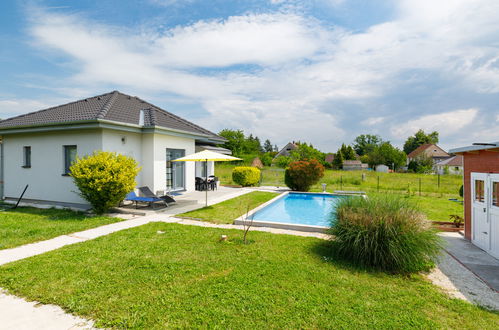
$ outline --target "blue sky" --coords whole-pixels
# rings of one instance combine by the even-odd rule
[[[440,131],[441,146],[448,148],[476,142],[499,141],[499,2],[494,0],[351,0],[215,0],[61,1],[1,1],[0,9],[0,119],[117,89],[126,93],[139,96],[214,131],[224,128],[237,128],[271,141],[281,146],[290,140],[309,141],[324,151],[335,151],[342,142],[349,143],[360,133],[377,134],[399,146],[419,128]]]

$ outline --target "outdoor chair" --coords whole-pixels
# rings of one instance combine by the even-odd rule
[[[165,202],[166,206],[168,206],[168,203],[176,203],[176,200],[172,197],[167,195],[159,196],[158,196],[151,191],[149,187],[145,186],[138,188],[140,193],[141,194],[145,197],[159,199]]]
[[[201,191],[203,191],[207,189],[207,181],[200,177],[196,177],[195,180],[195,189]]]
[[[129,193],[128,193],[124,200],[129,201],[135,202],[135,207],[138,208],[138,203],[148,203],[148,206],[152,206],[153,210],[154,208],[154,203],[159,202],[163,202],[167,203],[162,199],[157,197],[145,197],[137,196],[135,192],[133,191]]]

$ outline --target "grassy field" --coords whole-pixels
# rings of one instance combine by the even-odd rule
[[[332,192],[336,190],[342,190],[365,191],[368,193],[377,193],[377,177],[380,176],[380,193],[393,193],[402,194],[412,201],[420,205],[422,211],[427,215],[430,220],[437,221],[448,221],[451,214],[455,214],[463,216],[463,205],[449,200],[449,198],[455,198],[460,199],[458,192],[462,182],[462,177],[454,175],[440,176],[440,190],[438,187],[438,176],[434,175],[403,173],[384,173],[352,171],[340,171],[326,170],[325,177],[321,179],[320,183],[312,187],[311,191],[322,191],[321,183],[327,183],[327,192]],[[284,186],[284,173],[281,169],[266,168],[262,171],[263,185],[269,185]],[[222,184],[233,184],[231,177],[232,169],[235,165],[217,164],[216,169],[216,175],[221,178]],[[421,178],[421,197],[419,194],[419,181]],[[362,181],[362,174],[366,175]]]
[[[20,207],[15,210],[0,211],[0,249],[4,249],[48,239],[63,235],[119,221],[122,220],[118,218],[104,217],[89,217],[82,213],[67,210],[51,209],[40,209],[24,207]]]
[[[0,286],[12,293],[33,300],[62,306],[66,311],[96,320],[97,327],[143,329],[190,328],[418,328],[497,329],[499,315],[456,299],[450,299],[419,275],[407,277],[365,271],[334,260],[329,254],[326,243],[318,239],[256,232],[250,232],[251,245],[240,244],[242,232],[238,231],[161,223],[152,223],[67,247],[0,267]],[[220,234],[227,234],[231,240],[227,242],[219,242]]]
[[[380,173],[369,171],[340,171],[326,170],[325,175],[318,184],[312,187],[312,191],[322,191],[322,183],[327,183],[327,191],[332,192],[335,190],[350,190],[372,192],[378,192],[378,176],[379,178],[379,192],[391,192],[412,195],[419,195],[419,183],[421,180],[421,196],[437,196],[454,197],[458,196],[459,189],[462,184],[462,177],[457,175],[440,175],[405,173]],[[284,170],[277,168],[271,168],[267,167],[262,170],[262,185],[269,185],[284,186]],[[215,175],[219,177],[222,184],[233,184],[231,176],[234,165],[228,164],[217,164],[215,171]]]
[[[277,196],[277,193],[255,191],[217,204],[181,214],[177,215],[181,217],[188,217],[211,222],[216,223],[233,223],[235,219],[246,213],[248,209],[249,211]]]

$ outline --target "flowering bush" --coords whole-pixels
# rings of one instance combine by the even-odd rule
[[[117,205],[125,198],[126,194],[132,191],[136,185],[135,178],[140,170],[137,163],[133,158],[110,152],[99,151],[82,158],[77,158],[70,168],[70,174],[73,178],[73,180],[80,191],[80,195],[92,205],[93,211],[97,214],[105,213],[110,208]]]
[[[312,185],[316,184],[324,175],[324,166],[318,161],[314,159],[310,160],[297,161],[290,163],[288,167],[285,172],[285,183],[290,189],[300,191],[308,191]]]

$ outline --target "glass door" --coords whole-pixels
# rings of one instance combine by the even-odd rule
[[[166,149],[166,187],[168,191],[185,190],[185,162],[173,162],[173,160],[180,158],[185,156],[185,149]]]

